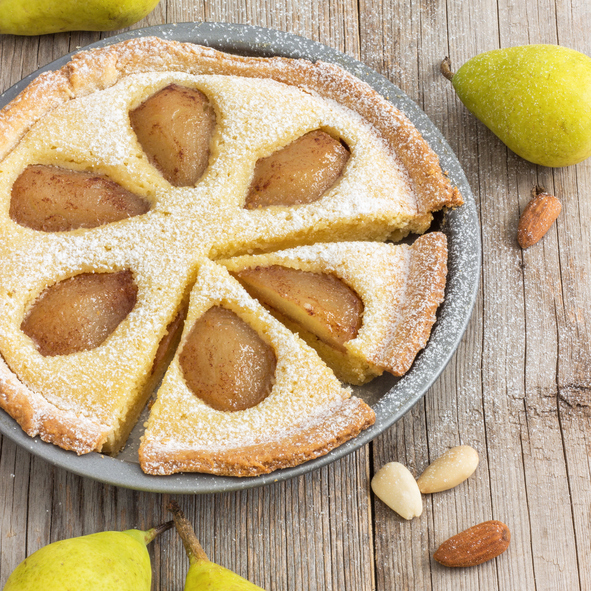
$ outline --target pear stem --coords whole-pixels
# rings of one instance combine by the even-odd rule
[[[148,544],[154,540],[157,536],[164,532],[173,527],[175,521],[169,521],[151,529],[146,532],[146,544]]]
[[[532,188],[531,192],[532,198],[534,198],[541,194],[547,194],[546,189],[542,186],[538,184],[537,184]]]
[[[169,503],[168,508],[173,514],[174,524],[181,538],[187,554],[191,563],[195,561],[209,561],[207,555],[203,549],[196,536],[193,528],[190,523],[186,518],[179,506],[177,502],[173,500]]]
[[[441,72],[448,80],[452,81],[453,77],[455,73],[451,71],[451,62],[450,58],[446,56],[441,63],[440,68]]]

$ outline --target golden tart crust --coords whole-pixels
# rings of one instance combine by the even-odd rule
[[[461,195],[442,173],[436,156],[403,114],[364,83],[335,65],[280,58],[246,58],[224,54],[211,49],[153,38],[142,38],[78,54],[59,71],[42,74],[0,113],[0,255],[5,263],[0,273],[0,404],[28,433],[80,453],[118,450],[155,383],[154,356],[170,322],[175,318],[200,268],[209,267],[208,258],[226,257],[254,249],[269,250],[322,241],[398,238],[412,232],[423,233],[429,226],[433,211],[462,204]],[[54,358],[43,358],[19,328],[26,311],[43,289],[61,280],[86,272],[114,272],[125,269],[132,271],[139,290],[137,306],[102,345],[93,350]],[[50,234],[31,230],[14,223],[8,215],[11,185],[28,164],[46,164],[101,173],[150,202],[153,208],[146,214],[92,229]],[[128,111],[169,83],[200,89],[213,101],[218,121],[208,170],[195,188],[172,188],[148,161],[130,128]],[[293,207],[274,207],[248,212],[242,207],[255,162],[313,129],[325,129],[346,139],[353,153],[342,180],[316,203]],[[368,412],[359,410],[362,423],[341,422],[358,425],[328,435],[323,442],[313,424],[298,427],[315,441],[314,449],[277,462],[255,443],[249,446],[265,470],[296,463],[325,452],[368,424]],[[229,470],[210,466],[233,465],[237,474],[243,473],[238,461],[212,457],[207,460],[186,459],[183,469]],[[269,121],[282,129],[252,133],[248,123],[258,118],[259,128]],[[245,97],[257,107],[249,113],[240,106]],[[285,437],[302,444],[301,436],[294,433]]]
[[[44,441],[56,444],[64,449],[73,451],[79,454],[84,454],[99,448],[107,438],[109,430],[108,426],[89,419],[84,419],[77,411],[65,412],[49,402],[40,394],[36,393],[21,382],[5,363],[4,359],[0,356],[0,395],[1,405],[19,424],[24,431],[31,437],[40,436]]]

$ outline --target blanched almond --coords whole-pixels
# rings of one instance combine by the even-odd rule
[[[392,462],[385,465],[376,473],[371,482],[371,486],[374,493],[385,503],[403,518],[408,520],[421,515],[423,508],[421,495],[416,481],[408,469],[400,463],[396,462]]]
[[[419,478],[417,482],[420,490],[423,494],[426,494],[448,490],[456,486],[464,481],[472,475],[478,466],[479,460],[477,451],[471,447],[466,445],[462,445],[450,449],[431,464],[427,468]]]

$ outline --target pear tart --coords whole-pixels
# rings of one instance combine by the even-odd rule
[[[335,257],[312,245],[300,258],[302,269],[327,274],[337,301],[333,316],[343,301],[346,315],[318,339],[345,361],[336,363],[306,332],[301,332],[344,379],[358,383],[383,370],[404,372],[428,334],[444,280],[437,270],[437,297],[424,287],[431,276],[414,249],[367,244],[375,255],[350,240],[384,241],[427,231],[434,211],[462,204],[461,197],[442,172],[436,156],[405,116],[363,82],[335,65],[280,58],[248,58],[224,54],[211,49],[147,37],[77,54],[60,70],[42,74],[0,113],[0,368],[0,405],[30,434],[80,454],[95,450],[114,454],[123,445],[140,412],[173,356],[142,446],[142,466],[151,473],[196,470],[227,474],[250,475],[296,464],[323,453],[354,435],[373,421],[371,410],[344,390],[316,352],[285,326],[279,323],[226,271],[250,264],[240,256],[327,242],[348,244],[325,246]],[[203,359],[194,353],[215,339],[216,327],[250,343],[246,363],[259,368],[250,381],[231,375],[221,405],[218,382],[204,383]],[[374,255],[395,278],[384,285],[372,277],[365,288],[359,272]],[[399,304],[396,320],[378,322],[382,340],[370,347],[364,334],[378,334],[369,319],[380,316],[379,306],[390,305],[389,297]],[[446,265],[441,239],[433,237],[433,266],[439,270]],[[278,252],[270,265],[294,266]],[[239,355],[240,347],[230,345],[221,356]],[[190,291],[192,303],[187,322],[183,322]],[[371,297],[372,286],[390,296]],[[183,344],[176,350],[184,326]],[[224,258],[224,266],[210,261]]]

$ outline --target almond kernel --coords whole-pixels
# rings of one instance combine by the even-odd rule
[[[478,466],[479,458],[477,451],[468,445],[452,447],[441,456],[429,465],[417,481],[421,493],[426,494],[448,490],[460,484],[472,475]]]
[[[467,567],[479,565],[500,555],[508,548],[511,536],[509,529],[504,523],[494,520],[481,523],[459,533],[445,541],[434,554],[433,558],[442,565],[449,567]]]
[[[408,520],[421,515],[423,507],[421,495],[416,481],[408,469],[400,463],[396,462],[392,462],[385,465],[376,473],[371,482],[371,486],[373,491],[381,500],[402,517]]]
[[[537,243],[547,232],[557,218],[561,210],[561,203],[556,197],[547,193],[540,187],[535,187],[532,192],[533,197],[524,210],[519,221],[517,238],[520,246],[525,249]]]

